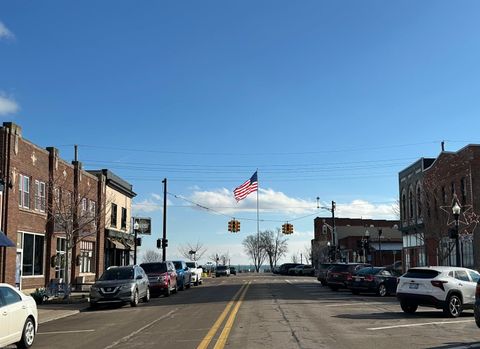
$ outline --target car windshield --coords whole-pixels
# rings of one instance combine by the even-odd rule
[[[173,262],[176,269],[179,270],[177,269],[182,269],[183,267],[182,268],[182,263],[179,261],[175,261]]]
[[[186,262],[186,265],[190,268],[196,268],[195,263],[193,262]]]
[[[337,265],[333,266],[330,270],[332,272],[344,272],[348,271],[349,267],[349,265]]]
[[[219,266],[218,265],[217,270],[221,270],[219,271],[224,270],[225,270],[228,268],[225,266]]]
[[[145,273],[149,274],[152,273],[163,273],[167,272],[167,268],[166,263],[147,263],[145,264],[141,264],[140,266],[144,269]]]
[[[99,280],[105,281],[112,280],[124,280],[133,279],[134,277],[134,273],[133,268],[113,268],[105,271]]]

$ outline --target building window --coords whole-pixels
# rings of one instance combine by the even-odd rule
[[[454,182],[451,182],[450,186],[452,187],[450,189],[451,193],[451,194],[452,199],[455,193],[455,186]]]
[[[407,205],[406,200],[406,196],[405,192],[402,193],[401,208],[402,220],[405,220],[407,218],[406,209]]]
[[[32,276],[43,275],[43,271],[44,241],[44,236],[35,234],[23,233],[23,250],[22,273],[23,276]]]
[[[445,205],[447,200],[446,194],[446,190],[444,186],[443,185],[441,189],[442,199],[442,204]]]
[[[82,211],[85,212],[88,210],[87,198],[86,200],[86,198],[82,198]]]
[[[410,188],[409,195],[409,218],[413,218],[414,214],[414,196],[412,191]]]
[[[35,180],[35,186],[36,190],[35,197],[35,209],[36,211],[45,212],[46,202],[46,189],[45,184],[46,183]]]
[[[30,208],[30,177],[23,175],[19,175],[19,207],[22,207],[28,209]]]
[[[417,199],[416,197],[417,203],[417,217],[422,217],[422,206],[421,193],[421,189],[419,185],[417,188]]]
[[[85,241],[81,241],[80,252],[79,259],[80,257],[80,272],[83,273],[92,273],[93,271],[94,264],[93,259],[94,253],[94,244],[93,242]]]
[[[117,225],[117,205],[113,203],[111,205],[111,225],[112,227],[116,227]]]
[[[466,203],[467,198],[466,197],[466,182],[465,177],[462,177],[461,180],[460,185],[461,197],[461,201],[462,205],[465,205]]]
[[[127,209],[122,207],[121,225],[121,229],[126,229],[127,225]]]
[[[90,201],[90,205],[89,206],[90,210],[90,214],[94,217],[96,214],[96,202],[94,201]]]
[[[66,243],[66,239],[64,238],[57,238],[56,241],[57,242],[56,249],[55,273],[55,278],[59,279],[60,278],[64,279],[65,273],[65,263]]]

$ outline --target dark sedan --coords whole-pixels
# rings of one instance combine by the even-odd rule
[[[370,264],[358,263],[347,263],[343,264],[337,264],[328,270],[326,280],[327,284],[332,290],[336,291],[340,288],[347,288],[347,283],[351,278],[354,273],[363,268],[371,266]]]
[[[395,276],[389,271],[381,267],[368,267],[359,270],[353,274],[351,280],[348,281],[348,287],[352,292],[354,294],[359,294],[360,292],[371,293],[375,293],[379,296],[383,297],[390,294],[395,294],[397,285],[397,277]]]

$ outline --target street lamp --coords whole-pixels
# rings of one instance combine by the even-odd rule
[[[328,261],[331,262],[331,245],[330,241],[327,241],[328,258]]]
[[[459,216],[461,211],[461,207],[457,204],[459,203],[455,201],[455,203],[452,208],[452,212],[455,220],[455,234],[454,234],[456,254],[456,266],[459,267],[461,266],[460,250],[459,241]]]
[[[383,266],[383,258],[381,248],[381,237],[383,232],[382,229],[378,229],[378,236],[380,259],[380,266]]]
[[[366,263],[367,259],[368,243],[368,239],[369,241],[370,234],[367,228],[364,235],[364,238],[362,238],[363,254],[364,263]]]
[[[133,228],[134,232],[134,265],[138,264],[137,263],[137,232],[139,228],[139,224],[138,221],[133,218],[134,220]]]

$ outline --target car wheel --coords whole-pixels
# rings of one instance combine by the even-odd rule
[[[35,335],[35,326],[33,321],[31,318],[27,318],[25,322],[20,342],[17,343],[17,348],[25,349],[26,348],[30,348],[32,345],[34,341]]]
[[[477,327],[479,327],[480,329],[480,310],[477,305],[475,305],[474,310],[474,314],[475,320]]]
[[[177,288],[181,291],[183,291],[185,289],[185,285],[184,280],[183,281],[179,287]]]
[[[401,308],[405,313],[410,314],[414,314],[418,307],[418,305],[404,302],[403,302],[401,302]]]
[[[173,293],[175,293],[175,295],[178,291],[178,285],[176,282],[175,285],[173,289]]]
[[[146,293],[145,297],[141,300],[145,303],[148,303],[150,300],[150,291],[148,286],[146,290]]]
[[[459,317],[462,311],[462,302],[461,298],[457,295],[456,294],[452,294],[447,298],[447,302],[444,309],[444,313],[449,317],[456,318],[454,317]]]
[[[188,283],[188,284],[185,285],[186,289],[189,289],[191,286],[191,279]]]
[[[138,290],[135,290],[133,296],[133,297],[130,303],[131,307],[136,307],[138,305],[139,301],[139,297]]]
[[[384,284],[380,284],[377,290],[377,294],[378,296],[383,297],[387,295],[387,290],[385,285]]]
[[[168,284],[168,285],[165,291],[164,290],[164,295],[165,297],[169,297],[171,294],[170,284]]]
[[[90,308],[93,309],[97,309],[98,308],[98,304],[96,303],[90,302]]]
[[[361,294],[360,293],[358,290],[354,289],[351,290],[352,294],[357,295]]]

